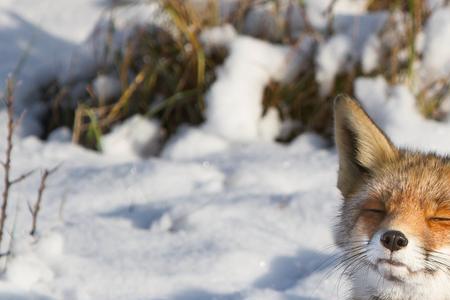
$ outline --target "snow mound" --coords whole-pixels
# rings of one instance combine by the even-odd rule
[[[442,8],[434,12],[428,21],[425,28],[425,38],[424,61],[424,66],[429,76],[433,76],[429,80],[437,79],[450,73],[450,47],[448,43],[444,42],[450,40],[450,8]]]
[[[65,127],[61,127],[52,131],[47,138],[48,141],[51,142],[59,142],[61,143],[70,142],[72,138],[72,132],[69,128]]]
[[[10,263],[7,270],[6,277],[8,281],[17,286],[23,289],[30,289],[35,285],[39,283],[47,283],[54,279],[54,275],[51,269],[37,256],[29,254],[30,255],[24,255],[16,256]]]
[[[258,127],[262,116],[262,101],[264,88],[271,80],[280,81],[289,80],[299,69],[299,61],[294,50],[285,46],[278,46],[249,37],[239,36],[232,41],[230,47],[230,54],[227,58],[224,65],[218,72],[218,79],[210,88],[206,100],[207,106],[205,127],[208,131],[232,141],[248,141],[257,140],[262,138]],[[271,130],[276,131],[273,126]]]
[[[223,139],[217,136],[211,134],[203,130],[194,128],[181,128],[177,134],[165,145],[162,155],[162,157],[169,159],[182,160],[190,160],[201,157],[204,157],[211,154],[219,153],[228,149],[229,144]]]
[[[115,126],[112,131],[101,138],[101,150],[107,155],[125,160],[136,159],[148,157],[157,153],[160,147],[160,127],[158,122],[150,120],[140,115],[135,115],[125,121],[121,124]]]
[[[52,281],[55,277],[55,273],[52,268],[52,264],[56,263],[62,259],[63,255],[63,251],[64,239],[59,233],[51,232],[38,239],[36,243],[31,242],[31,238],[29,238],[19,241],[19,244],[14,246],[14,255],[8,263],[6,271],[6,279],[13,284],[23,289],[27,289],[28,290],[34,287],[42,285]]]

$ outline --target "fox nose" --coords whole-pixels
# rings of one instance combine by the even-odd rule
[[[386,232],[381,236],[380,240],[383,246],[388,249],[392,251],[396,251],[407,246],[408,242],[408,240],[405,235],[401,232],[399,231],[391,230]]]

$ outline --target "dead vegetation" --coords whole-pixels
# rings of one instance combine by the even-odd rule
[[[13,137],[15,128],[18,122],[14,120],[14,93],[15,85],[14,80],[10,78],[7,82],[7,92],[4,100],[6,107],[8,120],[7,124],[6,147],[4,160],[0,162],[4,172],[3,177],[3,183],[2,202],[0,212],[0,249],[1,249],[3,238],[5,231],[5,227],[7,216],[8,206],[10,198],[11,188],[16,184],[30,176],[34,171],[30,171],[21,175],[16,178],[12,178],[11,174],[12,168]]]
[[[239,33],[250,35],[273,42],[299,47],[306,39],[314,40],[313,51],[309,58],[309,67],[288,84],[272,83],[268,85],[264,95],[265,112],[270,107],[275,107],[283,120],[293,120],[301,125],[279,141],[288,141],[305,130],[312,130],[327,136],[331,136],[331,99],[338,93],[353,94],[353,82],[359,75],[371,76],[382,75],[391,84],[406,84],[410,86],[418,100],[418,107],[427,118],[442,119],[441,103],[448,95],[448,77],[432,82],[419,89],[416,88],[417,77],[415,64],[422,59],[415,42],[430,14],[423,0],[399,1],[369,1],[367,8],[369,12],[387,11],[389,15],[388,21],[378,35],[381,42],[380,59],[377,69],[364,73],[360,62],[355,62],[337,75],[331,91],[325,95],[321,94],[317,80],[317,71],[314,59],[320,46],[334,35],[334,6],[337,1],[333,1],[324,13],[327,20],[325,28],[321,30],[316,29],[308,18],[305,1],[238,1],[231,11],[222,12],[218,0],[199,1],[161,0],[162,13],[167,14],[171,26],[177,34],[156,26],[143,26],[136,28],[124,47],[116,53],[113,65],[104,65],[98,74],[111,76],[120,80],[120,92],[111,99],[104,99],[94,91],[94,77],[85,85],[82,95],[74,99],[71,92],[78,84],[62,85],[56,81],[43,88],[42,94],[51,107],[45,122],[47,135],[57,127],[66,126],[72,129],[74,142],[99,150],[101,136],[110,131],[114,125],[135,114],[140,114],[160,120],[164,138],[169,137],[182,124],[198,125],[204,121],[205,93],[214,81],[216,67],[222,64],[227,54],[226,49],[205,50],[199,38],[203,29],[230,22]],[[249,19],[258,26],[249,26]],[[303,20],[299,24],[298,15]],[[355,22],[355,32],[359,25]]]
[[[13,78],[8,78],[6,86],[6,94],[4,98],[4,102],[6,107],[7,117],[6,128],[5,147],[4,159],[0,163],[3,169],[3,183],[2,200],[0,210],[0,251],[3,251],[4,236],[7,232],[7,225],[8,214],[11,204],[10,205],[12,190],[13,187],[34,174],[34,170],[31,170],[20,175],[14,178],[12,177],[13,165],[14,131],[20,122],[20,120],[14,120],[14,100],[15,82]],[[55,172],[58,168],[54,168],[50,170],[45,170],[42,176],[41,183],[38,193],[38,199],[32,211],[32,228],[31,235],[35,235],[36,231],[36,224],[42,200],[42,196],[45,189],[45,183],[49,175]],[[9,250],[0,253],[0,257],[11,255],[9,246]],[[11,239],[15,233],[11,232],[10,231]],[[11,247],[12,240],[10,244]]]
[[[45,190],[48,177],[54,173],[58,170],[59,166],[49,169],[45,169],[42,174],[41,177],[40,184],[38,189],[37,198],[35,203],[33,207],[29,206],[30,212],[32,216],[32,224],[31,228],[30,235],[35,236],[37,230],[37,226],[38,216],[41,209],[42,204],[43,196]]]

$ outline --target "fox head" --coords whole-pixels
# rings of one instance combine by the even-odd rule
[[[335,234],[336,244],[342,249],[343,255],[341,263],[353,284],[353,299],[387,299],[391,300],[418,299],[450,299],[450,159],[441,156],[410,151],[397,148],[367,114],[357,101],[345,96],[340,96],[335,101],[335,139],[339,157],[338,187],[344,197]]]

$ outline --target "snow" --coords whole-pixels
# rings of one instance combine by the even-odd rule
[[[351,47],[350,39],[344,35],[335,35],[319,48],[319,52],[316,58],[316,64],[318,69],[316,75],[316,79],[320,86],[322,95],[325,96],[331,92],[334,86],[334,80],[336,76],[344,67],[349,60],[350,59]]]
[[[258,126],[258,135],[262,141],[274,141],[281,132],[281,122],[278,111],[274,108],[270,107],[266,113],[260,120]]]
[[[65,2],[48,0],[39,1],[39,5],[30,5],[30,1],[24,0],[12,1],[6,0],[0,2],[0,39],[3,45],[0,51],[0,56],[3,57],[0,67],[0,87],[2,91],[6,76],[16,70],[21,59],[25,59],[20,71],[19,79],[25,83],[18,90],[18,98],[34,96],[29,94],[38,85],[50,80],[61,66],[61,62],[71,56],[81,42],[88,36],[103,11],[95,2],[90,0],[70,1]]]
[[[100,74],[94,79],[93,84],[94,93],[97,98],[101,101],[108,103],[108,101],[116,97],[120,96],[121,88],[120,82],[118,78],[112,75],[108,75]]]
[[[318,53],[315,59],[317,70],[316,79],[320,86],[320,92],[322,96],[328,96],[333,89],[336,76],[346,71],[351,67],[360,62],[364,73],[369,73],[377,68],[380,51],[380,42],[377,35],[386,23],[388,15],[384,12],[355,14],[351,10],[347,11],[341,11],[347,6],[343,4],[350,1],[338,2],[342,4],[336,7],[340,13],[335,16],[332,23],[335,34],[328,39],[320,43]],[[360,1],[356,6],[365,1]]]
[[[186,128],[188,127],[179,129],[179,132],[165,145],[162,156],[168,159],[180,160],[193,159],[221,152],[227,150],[229,146],[229,143],[223,139],[197,128]]]
[[[277,13],[276,10],[276,2],[267,2],[262,5],[254,6],[249,8],[248,14],[243,25],[243,33],[250,35],[260,37],[264,36],[270,39],[276,39],[280,34],[277,30],[276,21],[275,17]]]
[[[145,161],[118,161],[107,155],[96,154],[73,145],[61,143],[42,143],[33,138],[18,141],[15,159],[15,173],[31,168],[52,166],[60,161],[65,161],[57,174],[50,178],[38,226],[39,239],[36,244],[27,239],[30,220],[23,201],[34,201],[39,179],[37,175],[20,185],[20,197],[14,199],[21,204],[15,237],[26,246],[17,246],[17,255],[11,258],[5,282],[6,286],[25,298],[36,293],[45,299],[130,299],[209,299],[216,298],[256,299],[260,297],[276,297],[283,299],[290,294],[302,297],[315,297],[316,290],[298,288],[298,278],[316,274],[315,267],[331,255],[328,248],[332,243],[331,225],[339,197],[334,185],[336,178],[336,153],[324,148],[324,142],[313,134],[302,136],[288,147],[266,142],[238,145],[216,152],[182,160],[152,159]],[[333,280],[327,280],[322,288],[332,299],[336,293]],[[326,269],[320,269],[321,276],[326,276]],[[308,264],[300,263],[307,258]],[[111,289],[111,285],[121,288]]]
[[[6,0],[0,2],[0,39],[4,46],[0,47],[0,56],[3,57],[0,67],[0,90],[3,90],[7,76],[14,75],[19,83],[15,94],[18,114],[26,108],[27,112],[18,131],[21,136],[35,135],[39,136],[43,133],[39,121],[45,110],[39,102],[38,88],[48,84],[53,80],[57,80],[61,85],[70,84],[76,79],[94,77],[98,67],[113,58],[114,49],[121,48],[136,24],[165,24],[168,16],[159,13],[160,6],[155,2],[149,5],[138,4],[116,8],[112,11],[107,9],[107,1],[103,2],[92,0],[68,1],[58,1],[44,0],[34,5],[28,0],[22,0],[14,1]],[[109,39],[111,17],[115,22],[116,30],[111,42],[109,53],[105,53],[105,41]]]
[[[17,256],[16,255],[8,266],[5,278],[11,283],[23,289],[28,290],[33,286],[38,286],[45,283],[53,280],[54,276],[53,272],[43,263],[42,258],[32,254],[29,255]]]
[[[434,9],[439,8],[443,6],[444,6],[445,2],[444,0],[427,0],[426,2],[427,8],[431,11],[436,10]]]
[[[126,160],[144,158],[157,154],[159,150],[161,136],[159,123],[156,121],[148,119],[140,115],[134,115],[134,116],[115,126],[110,133],[103,135],[101,139],[101,148],[104,154]]]
[[[336,33],[345,35],[352,41],[352,51],[353,59],[358,60],[368,40],[381,31],[386,24],[389,15],[385,12],[376,12],[372,13],[368,13],[357,15],[353,15],[337,14],[333,22],[333,27]]]
[[[378,77],[376,78],[358,78],[355,84],[355,93],[357,97],[364,105],[371,114],[375,121],[379,123],[396,144],[407,148],[432,150],[445,155],[450,149],[450,141],[448,138],[448,132],[450,129],[450,123],[442,123],[432,120],[427,120],[418,113],[416,105],[416,100],[407,87],[403,85],[389,86],[383,78]]]
[[[38,171],[13,188],[2,254],[11,245],[12,255],[8,257],[6,273],[0,279],[0,299],[81,300],[99,299],[240,300],[276,300],[347,299],[349,289],[347,281],[331,268],[338,252],[334,246],[332,229],[341,199],[336,187],[337,153],[326,141],[314,133],[304,133],[288,145],[273,143],[284,126],[302,126],[289,119],[282,124],[277,110],[270,109],[263,115],[262,94],[269,81],[289,82],[300,69],[307,67],[302,60],[312,44],[305,42],[302,48],[276,45],[253,38],[238,35],[231,27],[225,25],[202,33],[202,44],[229,48],[230,53],[207,94],[206,123],[202,126],[180,128],[162,150],[160,126],[156,121],[137,115],[114,128],[102,141],[102,153],[91,151],[70,143],[70,129],[56,129],[45,143],[35,137],[18,135],[14,138],[13,177],[33,169]],[[37,103],[33,87],[55,76],[67,83],[76,76],[98,76],[93,88],[102,99],[114,92],[118,83],[107,75],[92,74],[84,68],[92,61],[92,53],[104,37],[100,29],[107,24],[104,3],[96,1],[41,1],[38,5],[24,0],[4,0],[0,5],[0,78],[5,79],[34,35],[36,39],[21,75],[21,95],[28,95],[30,114],[38,116],[44,108]],[[418,113],[412,93],[405,85],[392,86],[382,77],[361,77],[356,80],[355,94],[370,114],[398,145],[443,153],[450,152],[449,123],[426,120]],[[385,24],[385,15],[367,16],[361,9],[364,1],[347,0],[333,8],[339,16],[334,24],[337,34],[323,44],[316,60],[324,93],[329,92],[335,76],[345,67],[348,58],[362,63],[364,72],[369,73],[377,67],[379,40],[374,36]],[[432,76],[447,71],[445,45],[449,25],[445,18],[449,11],[437,9],[425,30],[423,39],[425,64]],[[29,237],[31,222],[28,206],[35,201],[42,169],[60,165],[58,171],[49,177],[39,218],[37,236]],[[115,10],[121,32],[115,38],[118,46],[127,37],[129,26],[152,16],[156,7]],[[305,3],[314,26],[323,28],[327,21],[323,13],[332,1],[310,1]],[[30,118],[22,124],[23,130],[39,132],[36,119]],[[6,113],[0,109],[0,141],[5,138]],[[350,29],[357,19],[361,30],[355,33]],[[0,142],[0,155],[6,146]],[[148,157],[161,150],[161,156]]]
[[[34,24],[54,36],[76,43],[82,42],[91,31],[103,10],[97,5],[99,4],[89,0],[82,0],[74,2],[59,2],[55,3],[51,0],[46,0],[40,1],[39,6],[30,5],[30,2],[26,0],[4,0],[0,5],[0,9],[10,15],[18,17],[16,20],[22,19]],[[78,11],[78,14],[74,14],[73,11]]]
[[[214,47],[228,47],[231,43],[236,37],[237,33],[233,26],[229,24],[224,24],[226,25],[214,27],[206,29],[200,34],[200,39],[207,51]]]
[[[369,1],[367,0],[341,0],[335,2],[333,8],[333,12],[339,14],[361,14],[365,13],[366,8]]]
[[[364,47],[363,53],[361,61],[362,65],[362,69],[365,74],[369,73],[376,70],[379,64],[379,56],[381,49],[381,44],[379,40],[376,36],[371,36]]]
[[[426,24],[425,33],[424,65],[428,75],[432,77],[427,79],[429,80],[437,79],[450,73],[450,47],[447,42],[450,38],[450,8],[443,8],[437,10],[430,18]]]
[[[310,22],[313,26],[320,29],[324,29],[326,26],[328,21],[327,17],[325,13],[329,8],[332,2],[332,0],[319,1],[309,0],[310,1],[305,1],[305,5],[307,10],[307,14]]]
[[[298,55],[296,49],[283,46],[277,46],[254,38],[239,36],[230,43],[230,54],[227,58],[224,65],[218,72],[218,78],[213,84],[208,92],[206,102],[207,108],[205,130],[231,141],[252,141],[266,138],[264,132],[268,130],[276,131],[276,129],[264,129],[261,133],[259,126],[263,111],[262,102],[264,89],[271,80],[278,81],[288,81],[298,70]],[[266,128],[270,124],[277,126],[276,122],[266,122]]]
[[[72,132],[69,128],[65,127],[59,127],[51,132],[48,137],[47,140],[53,142],[70,142],[72,139]]]

